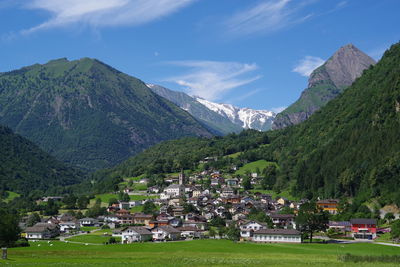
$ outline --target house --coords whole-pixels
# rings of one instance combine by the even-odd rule
[[[240,225],[240,234],[241,238],[249,240],[253,235],[254,232],[259,230],[262,229],[267,229],[268,227],[269,226],[265,223],[261,223],[256,221],[248,221]]]
[[[130,226],[121,231],[121,239],[123,244],[128,244],[134,242],[141,242],[148,241],[152,240],[153,233],[144,227],[138,226]]]
[[[329,229],[333,229],[338,232],[346,233],[347,232],[351,232],[351,223],[348,221],[329,221],[329,226],[328,224]]]
[[[296,227],[295,220],[295,216],[292,214],[278,214],[274,213],[270,215],[270,216],[274,225],[278,228],[291,229],[295,229]]]
[[[49,202],[47,201],[52,200],[56,202],[56,201],[60,201],[64,198],[60,196],[49,196],[47,197],[43,197],[42,200],[44,202]]]
[[[80,229],[80,225],[78,221],[64,221],[59,223],[60,231],[61,232],[69,233],[72,230],[78,230]]]
[[[119,209],[121,210],[125,210],[130,208],[129,202],[122,202],[122,201],[118,203],[119,205]]]
[[[371,240],[375,238],[376,238],[376,234],[377,230],[376,226],[377,222],[375,219],[352,219],[350,220],[351,226],[352,237],[356,239]]]
[[[302,242],[301,238],[301,234],[299,231],[292,229],[260,229],[262,230],[254,231],[252,241],[255,242],[260,242],[281,243],[300,243]]]
[[[195,188],[192,192],[192,197],[195,198],[199,197],[201,194],[202,193],[201,190],[200,190],[196,188],[196,190]]]
[[[289,204],[289,200],[288,199],[283,197],[279,197],[277,200],[277,203],[283,206],[285,206]]]
[[[60,233],[59,226],[55,224],[47,223],[38,223],[33,226],[25,229],[27,239],[48,239],[53,238],[59,235]]]
[[[226,184],[229,186],[233,187],[237,187],[239,184],[239,180],[236,178],[232,178],[230,179],[226,179]]]
[[[99,225],[98,220],[97,220],[93,218],[83,218],[79,220],[80,226],[80,227],[89,226],[94,226]]]
[[[234,190],[229,186],[227,186],[223,188],[221,193],[221,197],[229,197],[234,195]]]
[[[339,200],[335,199],[326,199],[324,200],[320,200],[316,203],[319,208],[330,213],[331,214],[337,214],[338,212],[338,210]]]
[[[148,215],[143,213],[135,213],[133,216],[134,224],[142,224],[148,226],[150,221],[154,218],[153,217],[152,215]]]
[[[155,228],[161,226],[165,226],[169,225],[169,220],[151,220],[149,223],[149,227],[151,228]]]
[[[134,219],[132,215],[130,214],[123,213],[125,214],[121,214],[117,215],[117,223],[120,224],[132,224],[134,223]]]
[[[153,240],[158,241],[175,240],[179,240],[181,235],[180,231],[175,228],[171,226],[159,226],[161,227],[154,228],[152,231],[153,236]]]
[[[169,196],[172,197],[179,197],[183,195],[184,195],[185,187],[182,185],[176,184],[172,184],[165,188],[164,190],[164,194]]]
[[[171,198],[168,202],[168,204],[169,206],[178,207],[183,205],[184,203],[184,201],[180,198]]]
[[[187,226],[185,227],[181,227],[177,228],[181,233],[181,237],[186,238],[201,238],[203,232],[202,230],[195,227]]]

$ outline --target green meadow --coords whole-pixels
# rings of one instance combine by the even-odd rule
[[[261,173],[268,165],[273,164],[277,164],[272,162],[268,162],[265,160],[259,160],[257,161],[251,162],[244,165],[235,172],[236,175],[245,175],[247,171],[248,172],[253,173],[257,171],[258,169]],[[260,172],[259,174],[261,174]]]
[[[9,260],[0,260],[0,265],[15,266],[134,266],[246,266],[360,266],[360,263],[345,262],[339,261],[338,256],[347,254],[376,256],[387,255],[399,255],[400,248],[367,243],[347,244],[270,244],[236,243],[226,240],[198,240],[189,241],[162,243],[139,243],[127,245],[116,244],[112,245],[86,245],[58,242],[51,242],[52,246],[46,242],[39,242],[31,243],[31,247],[25,248],[15,248],[9,249]],[[362,267],[377,266],[397,266],[393,263],[382,263],[378,262],[368,263],[363,262]]]

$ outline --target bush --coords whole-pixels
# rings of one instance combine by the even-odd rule
[[[107,225],[106,224],[102,225],[101,229],[109,229],[111,228]]]
[[[14,247],[29,247],[30,245],[27,239],[21,239],[17,240],[14,244]]]

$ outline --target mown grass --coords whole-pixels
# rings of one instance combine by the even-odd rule
[[[108,242],[111,236],[111,233],[106,233],[109,235],[104,235],[104,232],[103,234],[95,232],[90,234],[74,236],[65,240],[76,242],[88,243],[97,244],[103,244],[106,242]],[[115,238],[118,242],[122,241],[120,237],[115,237]]]
[[[257,161],[251,162],[246,164],[239,168],[240,169],[235,172],[236,175],[245,175],[247,171],[248,172],[253,173],[257,172],[257,168],[258,169],[260,173],[258,174],[261,174],[264,168],[265,169],[268,165],[273,164],[277,164],[272,162],[268,162],[265,160],[259,160]]]
[[[133,266],[245,266],[360,266],[353,262],[344,262],[340,260],[339,256],[348,254],[362,256],[398,255],[399,248],[366,243],[348,244],[269,244],[235,243],[225,240],[198,240],[166,243],[141,243],[126,245],[103,245],[99,246],[91,245],[68,244],[60,242],[53,242],[53,247],[43,241],[38,248],[38,243],[34,243],[28,248],[15,248],[9,249],[9,260],[0,263],[6,263],[11,266]],[[363,267],[376,266],[397,266],[392,263],[372,262],[374,263],[363,262]]]

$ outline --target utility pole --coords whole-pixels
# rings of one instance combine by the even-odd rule
[[[7,249],[8,248],[4,247],[2,249],[2,258],[3,260],[7,260]]]

